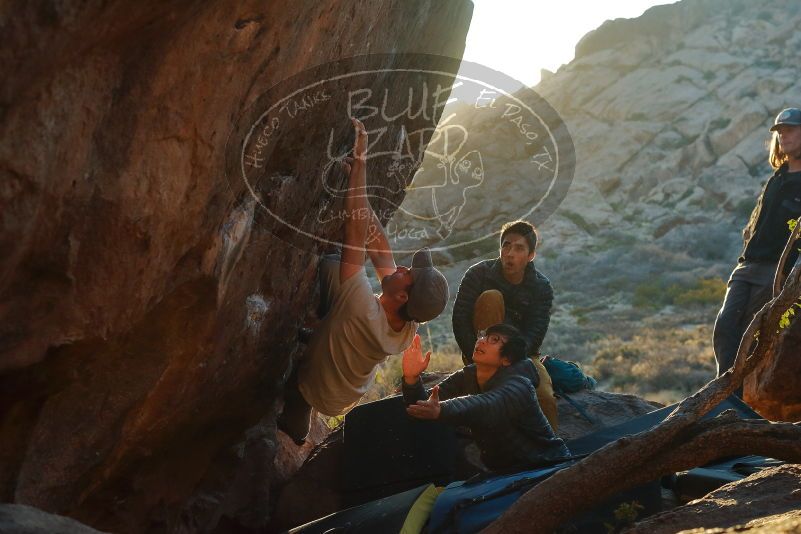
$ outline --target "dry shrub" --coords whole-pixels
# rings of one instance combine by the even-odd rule
[[[687,328],[674,328],[662,330],[645,329],[627,340],[612,336],[607,337],[597,342],[595,359],[587,366],[587,371],[599,381],[599,388],[610,391],[631,393],[662,402],[675,402],[692,393],[715,376],[716,367],[711,340],[711,328],[706,325]]]
[[[687,285],[673,284],[667,285],[664,281],[657,278],[642,283],[637,286],[632,297],[632,303],[635,308],[653,308],[657,309],[670,305],[675,305],[680,307],[697,306],[718,306],[725,296],[726,288],[726,281],[718,278],[701,278]]]
[[[661,329],[644,328],[627,340],[613,335],[592,343],[591,349],[596,355],[590,363],[582,364],[585,372],[597,379],[601,390],[634,394],[665,404],[676,402],[693,392],[714,377],[716,368],[712,344],[711,326],[674,327]],[[402,378],[401,355],[394,355],[378,366],[375,382],[359,403],[369,402],[395,394],[399,391]],[[463,366],[460,352],[454,341],[434,348],[428,372],[453,372]],[[430,350],[429,338],[423,337],[423,350]]]

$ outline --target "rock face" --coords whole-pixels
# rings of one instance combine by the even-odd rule
[[[0,504],[0,532],[19,534],[101,534],[100,532],[71,519],[50,514],[29,506],[8,504]]]
[[[625,531],[628,534],[662,534],[682,532],[762,532],[766,533],[783,532],[798,532],[801,519],[801,465],[785,465],[770,468],[739,481],[725,485],[702,498],[670,511],[652,517]]]
[[[344,462],[344,445],[342,428],[329,435],[327,439],[316,448],[298,471],[279,491],[271,530],[284,531],[301,524],[309,522],[346,508],[341,490],[342,480],[342,466]],[[314,499],[309,499],[309,495],[314,495]]]
[[[608,323],[625,332],[642,324],[642,312],[630,315],[630,294],[650,288],[657,299],[669,286],[690,288],[698,280],[708,277],[727,278],[739,255],[742,242],[740,233],[771,170],[767,162],[768,127],[781,108],[801,105],[801,70],[792,50],[801,44],[801,4],[790,1],[687,1],[653,8],[637,19],[609,21],[578,43],[575,59],[537,87],[567,122],[577,149],[577,168],[571,192],[556,214],[542,226],[543,233],[560,247],[558,253],[545,252],[541,266],[561,293],[562,313],[549,337],[578,331],[584,337]],[[761,367],[746,383],[750,404],[770,419],[801,420],[801,382],[797,379],[801,341],[798,324],[779,355]],[[668,321],[713,324],[717,302],[711,302],[707,312],[699,316],[687,304],[672,307],[669,314],[643,320],[660,328]],[[585,305],[589,295],[597,309],[583,316],[585,324],[578,326],[573,311]],[[593,284],[581,283],[587,272],[592,272]]]
[[[736,263],[742,244],[740,233],[770,172],[765,145],[774,116],[785,106],[798,106],[801,95],[801,70],[791,50],[801,44],[801,5],[791,1],[686,1],[653,8],[637,19],[610,21],[585,37],[576,47],[576,58],[536,88],[556,108],[567,123],[576,147],[577,168],[570,193],[556,214],[541,226],[546,239],[539,263],[558,289],[561,308],[548,339],[556,340],[605,332],[606,325],[614,324],[615,333],[636,330],[644,324],[660,328],[672,322],[712,325],[720,301],[712,301],[701,314],[688,304],[677,304],[657,315],[631,308],[632,294],[662,296],[669,286],[689,288],[707,276],[725,280]],[[577,324],[575,310],[587,306],[588,297],[595,309],[581,316],[583,324]],[[801,352],[798,342],[785,346],[789,356]],[[548,250],[548,243],[558,244],[558,250]],[[585,282],[591,271],[593,283]]]
[[[402,51],[461,56],[472,7],[467,1],[380,1],[366,5],[355,1],[215,2],[6,2],[0,10],[0,70],[8,74],[0,84],[0,443],[0,498],[71,516],[97,528],[123,532],[223,529],[264,524],[277,449],[273,411],[291,361],[299,354],[296,333],[312,306],[317,259],[314,248],[301,251],[279,238],[282,229],[256,206],[226,167],[226,143],[244,112],[272,85],[307,68],[353,55]],[[320,156],[303,154],[302,138],[283,146],[282,188],[270,191],[271,201],[297,214],[324,197],[322,184],[297,169],[318,164]],[[329,115],[331,121],[348,122],[346,109]],[[336,141],[346,145],[347,127]],[[333,237],[338,228],[332,224],[325,235]]]
[[[650,402],[634,395],[629,395],[590,390],[585,390],[570,394],[570,398],[584,410],[595,422],[590,422],[583,416],[575,406],[563,398],[558,399],[559,428],[557,433],[562,439],[569,440],[588,434],[605,427],[614,426],[662,407],[661,404]]]

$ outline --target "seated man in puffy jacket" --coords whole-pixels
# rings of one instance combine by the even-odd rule
[[[563,441],[556,436],[540,408],[535,390],[538,380],[537,371],[532,361],[526,357],[526,342],[515,327],[505,324],[497,324],[479,333],[472,356],[473,363],[452,374],[426,394],[419,375],[427,368],[431,353],[423,357],[418,334],[403,355],[403,394],[408,414],[416,418],[437,420],[456,425],[470,427],[481,452],[482,461],[491,469],[518,467],[524,468],[558,461],[571,455]]]

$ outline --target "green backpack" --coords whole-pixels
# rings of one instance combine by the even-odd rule
[[[586,376],[577,363],[570,361],[566,361],[549,356],[544,356],[541,361],[550,375],[555,393],[570,393],[579,391],[583,389],[594,389],[597,383],[595,379],[587,375]]]

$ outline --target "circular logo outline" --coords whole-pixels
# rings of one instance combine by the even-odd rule
[[[459,62],[461,66],[459,73],[428,68],[394,67],[378,67],[370,69],[353,70],[316,80],[290,92],[270,105],[254,119],[241,142],[237,144],[237,171],[251,197],[260,208],[279,224],[304,237],[320,243],[342,245],[339,241],[325,238],[300,228],[286,220],[267,206],[248,179],[245,163],[247,149],[257,129],[271,113],[293,98],[314,88],[342,80],[359,76],[393,73],[407,73],[442,76],[452,80],[451,91],[457,82],[470,82],[491,90],[508,99],[535,118],[548,135],[554,149],[554,170],[545,193],[523,215],[509,218],[509,220],[529,218],[555,194],[562,193],[561,198],[556,199],[556,205],[543,219],[547,219],[564,199],[572,181],[575,168],[575,150],[567,127],[550,104],[532,89],[521,84],[514,92],[503,89],[497,82],[488,82],[469,74],[460,74],[465,66],[518,82],[509,76],[479,64],[447,57],[424,54],[400,54],[406,57],[419,57],[425,61],[435,58]],[[263,93],[262,97],[275,91],[283,85],[312,72],[350,60],[368,61],[377,57],[382,65],[386,65],[387,54],[372,54],[344,59],[316,66],[276,83]],[[432,252],[443,252],[478,243],[495,236],[501,232],[497,228],[478,237],[443,246],[428,245]],[[393,252],[401,255],[413,253],[415,249],[393,247]],[[561,177],[567,180],[563,191],[555,191]],[[245,116],[261,103],[261,97],[241,115]],[[272,147],[265,153],[265,160],[269,160],[276,143],[269,143]],[[391,201],[396,211],[404,211],[403,201],[397,205]],[[411,180],[404,188],[404,192],[415,189]],[[524,98],[534,96],[535,105],[531,106]],[[443,115],[439,115],[436,128],[442,127]],[[547,114],[556,119],[556,125],[551,125]],[[431,140],[429,139],[422,153],[427,154]],[[536,106],[543,106],[545,113],[535,111]],[[418,170],[423,162],[422,158],[417,164]],[[232,132],[226,145],[230,143],[233,136]],[[364,193],[368,199],[374,195]]]

